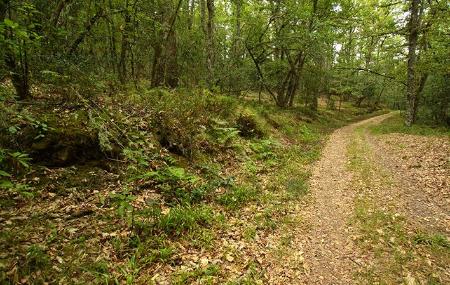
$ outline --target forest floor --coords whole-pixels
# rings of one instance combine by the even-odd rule
[[[347,126],[337,130],[332,134],[323,151],[322,157],[314,168],[311,183],[311,203],[300,213],[305,223],[311,225],[305,233],[299,232],[293,247],[304,253],[304,273],[299,277],[298,284],[450,284],[450,271],[448,267],[450,260],[449,236],[450,230],[450,177],[449,160],[450,146],[448,138],[395,133],[376,135],[370,130],[395,114],[389,113]]]
[[[17,185],[27,185],[25,197],[19,190],[0,192],[0,284],[7,284],[205,284],[450,284],[450,274],[447,266],[450,262],[449,223],[449,179],[450,175],[448,130],[421,128],[404,129],[399,114],[390,113],[355,123],[349,123],[382,113],[367,113],[348,104],[337,110],[322,109],[313,117],[302,109],[284,110],[249,102],[238,108],[226,96],[225,102],[229,108],[214,104],[191,104],[211,108],[207,122],[200,114],[192,113],[190,104],[183,110],[186,101],[182,98],[176,108],[165,101],[154,110],[140,101],[124,102],[110,120],[93,122],[103,131],[118,124],[129,132],[128,137],[137,140],[137,149],[125,149],[123,160],[103,161],[96,160],[61,166],[36,165]],[[196,123],[189,124],[186,118],[197,116],[204,127],[196,158],[191,161],[179,153],[167,150],[156,137],[158,124],[151,122],[173,109],[166,132],[178,135],[168,139],[183,143],[182,138],[192,136],[182,131],[198,129]],[[68,108],[64,111],[25,110],[35,117],[45,112],[53,131],[87,129],[83,110],[74,113]],[[237,129],[242,118],[251,132],[244,137]],[[214,108],[230,110],[230,115],[210,116],[217,113]],[[131,115],[124,118],[122,110],[132,109]],[[144,93],[142,100],[150,102]],[[139,125],[139,132],[131,132]]]

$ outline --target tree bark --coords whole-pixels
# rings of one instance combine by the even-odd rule
[[[214,0],[207,0],[206,4],[208,13],[208,17],[206,29],[207,33],[207,59],[208,81],[208,86],[211,90],[214,85],[215,74],[214,65],[214,30],[215,32],[214,21],[215,13]]]
[[[29,98],[31,96],[30,92],[29,79],[28,60],[26,47],[25,43],[19,43],[19,59],[17,59],[16,52],[12,48],[7,42],[2,42],[2,47],[4,51],[4,58],[5,64],[11,76],[11,80],[16,91],[16,93],[20,100],[24,100]],[[10,0],[4,0],[0,2],[0,21],[2,22],[5,20],[7,13],[10,8],[9,3],[10,5]],[[4,31],[4,38],[9,39],[13,38],[12,30],[5,28]]]
[[[53,27],[56,27],[58,24],[60,16],[63,10],[71,1],[72,0],[60,0],[57,6],[55,11],[54,12],[52,17],[52,21]]]
[[[162,31],[160,35],[161,39],[156,42],[154,46],[154,57],[153,62],[151,86],[156,87],[163,85],[166,85],[173,88],[178,85],[179,73],[177,57],[177,43],[175,25],[182,2],[182,0],[179,0],[174,12],[168,23],[168,28]],[[162,13],[160,20],[161,25],[164,26],[164,13]]]
[[[191,30],[192,28],[195,16],[195,0],[189,0],[188,3],[188,29]]]
[[[111,15],[111,11],[113,10],[112,0],[109,0],[109,8],[108,25],[109,39],[110,59],[110,63],[113,73],[116,74],[117,69],[118,65],[117,60],[116,39],[115,25],[113,15]]]
[[[417,57],[416,53],[419,34],[420,19],[419,16],[419,6],[422,0],[411,0],[410,11],[409,26],[408,43],[408,51],[407,72],[406,95],[407,102],[406,119],[406,125],[410,126],[415,123],[417,115],[418,103],[418,90],[416,80],[416,67]]]
[[[76,51],[78,47],[82,42],[87,35],[88,35],[92,28],[95,24],[103,15],[103,10],[99,10],[90,20],[86,26],[85,30],[82,32],[74,42],[71,47],[68,54],[71,55]]]
[[[125,84],[127,80],[128,76],[127,75],[127,64],[126,64],[129,48],[129,37],[130,29],[131,17],[129,9],[129,1],[127,0],[125,1],[124,20],[124,25],[122,33],[121,50],[119,60],[119,66],[118,70],[119,80],[121,84]]]
[[[241,18],[242,4],[242,0],[235,0],[235,16],[236,20],[235,25],[235,34],[233,44],[233,52],[234,58],[237,63],[240,62],[241,56]]]

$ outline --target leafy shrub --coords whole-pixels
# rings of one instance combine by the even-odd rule
[[[239,134],[240,132],[237,128],[231,127],[228,126],[228,122],[216,119],[213,119],[211,123],[211,129],[210,133],[212,138],[220,145],[229,146],[232,140],[236,138]]]
[[[147,172],[137,178],[152,183],[156,183],[159,190],[167,202],[172,203],[189,203],[202,197],[195,197],[201,194],[198,189],[200,179],[199,177],[188,173],[184,168],[172,166],[168,166],[159,170]]]
[[[27,184],[17,183],[13,181],[13,177],[12,173],[18,174],[22,172],[28,171],[30,168],[30,160],[31,160],[27,154],[19,152],[15,152],[5,149],[0,148],[0,189],[6,189],[14,193],[16,193],[27,198],[32,198],[34,195]]]
[[[320,136],[317,134],[311,129],[306,125],[301,125],[299,129],[301,142],[302,141],[306,143],[313,143],[320,139]]]
[[[123,191],[118,193],[110,194],[110,198],[112,202],[112,203],[116,208],[118,215],[122,218],[126,218],[129,225],[133,225],[134,223],[134,209],[132,203],[133,200],[135,200],[135,196],[132,195],[131,190],[130,192],[128,188]]]
[[[175,93],[167,90],[153,90],[146,93],[156,104],[154,124],[158,134],[160,144],[173,153],[192,159],[196,152],[202,151],[205,147],[203,137],[211,117],[224,114],[224,110],[231,112],[230,108],[234,108],[230,100],[226,100],[221,97],[215,96],[207,92],[187,90],[179,90]]]
[[[251,150],[256,153],[258,159],[265,160],[271,159],[275,159],[276,157],[274,150],[278,145],[275,141],[267,139],[263,140],[253,141],[250,145]]]

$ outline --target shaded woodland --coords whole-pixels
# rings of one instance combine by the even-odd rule
[[[314,163],[318,161],[329,135],[335,130],[356,121],[391,112],[375,132],[446,136],[450,125],[450,15],[448,2],[440,0],[108,0],[0,0],[0,284],[287,284],[269,280],[267,270],[280,268],[273,261],[298,250],[285,249],[291,244],[293,225],[303,225],[297,214],[309,196],[309,181]],[[398,271],[387,279],[379,278],[380,284],[402,283],[404,272]],[[426,246],[437,244],[447,250],[449,242],[432,243],[424,236]],[[282,250],[267,251],[270,244],[280,244]],[[433,271],[424,265],[426,275]],[[365,156],[362,147],[357,156]]]

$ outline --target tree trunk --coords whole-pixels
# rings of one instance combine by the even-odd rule
[[[408,48],[407,75],[406,97],[407,101],[406,121],[406,125],[410,126],[415,123],[417,115],[418,103],[418,89],[416,83],[416,64],[417,58],[416,54],[419,31],[420,20],[419,15],[419,10],[420,0],[411,0],[410,13],[409,23]]]
[[[117,61],[116,41],[116,37],[114,19],[112,14],[111,16],[111,12],[113,9],[112,0],[109,0],[109,10],[108,25],[109,39],[110,59],[110,65],[112,70],[115,75],[116,73],[118,64]]]
[[[214,73],[214,32],[215,28],[214,25],[215,9],[214,4],[214,0],[206,0],[206,4],[208,13],[208,17],[206,29],[207,35],[207,59],[208,81],[208,86],[211,90],[214,85],[215,74]]]
[[[177,41],[176,37],[175,24],[183,0],[179,0],[174,12],[168,23],[168,27],[165,31],[164,30],[158,38],[162,38],[156,42],[154,46],[154,56],[152,74],[151,87],[157,87],[162,85],[166,85],[173,88],[178,85],[179,71],[177,57]],[[165,26],[164,21],[164,12],[159,21],[161,26]]]
[[[127,56],[129,48],[129,32],[131,20],[131,16],[129,10],[129,2],[130,1],[126,0],[125,4],[124,19],[124,27],[122,33],[121,51],[119,61],[119,66],[118,70],[119,80],[122,84],[126,83],[127,77],[127,63],[126,65]]]
[[[86,26],[85,30],[82,32],[74,42],[71,47],[68,54],[71,55],[77,50],[78,46],[82,43],[84,39],[89,33],[92,28],[95,24],[103,15],[103,10],[99,10],[90,20]]]
[[[165,82],[168,87],[174,88],[178,86],[179,70],[177,59],[177,43],[176,34],[173,28],[168,36],[166,44],[166,52],[167,60],[166,58],[165,78]]]
[[[53,14],[51,22],[52,22],[53,26],[53,27],[57,27],[59,20],[61,14],[63,10],[71,1],[72,0],[60,0]]]
[[[164,70],[165,64],[163,58],[164,58],[162,45],[158,43],[154,46],[154,53],[152,69],[151,86],[153,87],[157,87],[163,85],[164,81]]]
[[[234,59],[236,63],[239,63],[241,59],[241,16],[242,4],[242,0],[235,0],[235,16],[236,20],[235,27],[235,32],[233,44],[233,51]]]
[[[2,49],[4,49],[4,58],[5,64],[8,70],[11,75],[11,80],[16,91],[16,93],[20,100],[24,100],[29,98],[31,94],[30,93],[29,78],[28,61],[26,45],[23,42],[19,43],[19,59],[17,59],[15,51],[12,48],[7,42],[2,42]],[[10,1],[6,0],[0,2],[0,21],[3,22],[10,7],[9,5]],[[10,39],[14,37],[13,32],[8,28],[4,28],[4,39]]]
[[[189,0],[188,3],[188,29],[191,30],[192,28],[195,16],[195,0]]]

